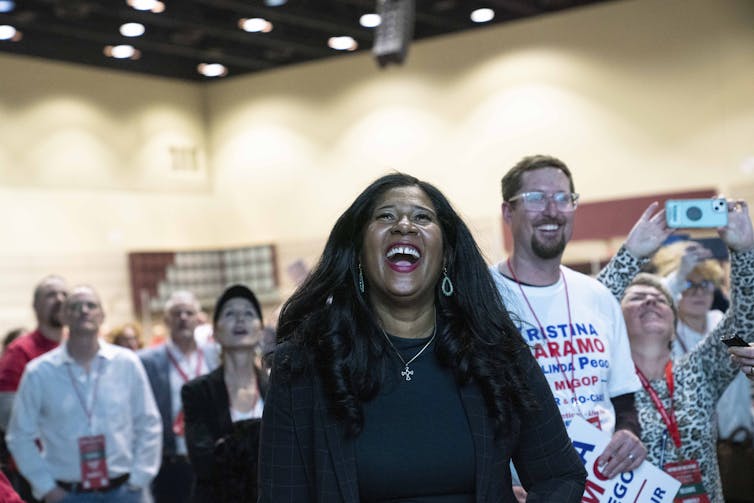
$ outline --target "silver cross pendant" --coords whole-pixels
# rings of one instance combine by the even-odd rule
[[[405,377],[406,382],[412,380],[411,377],[414,373],[414,371],[409,369],[408,365],[406,365],[405,370],[400,372],[403,377]]]

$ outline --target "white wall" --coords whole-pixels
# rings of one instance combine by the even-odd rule
[[[0,330],[14,324],[21,311],[27,312],[31,287],[44,268],[64,269],[70,263],[71,280],[111,285],[105,295],[113,318],[128,318],[128,294],[119,283],[126,277],[124,253],[136,249],[187,249],[276,242],[282,267],[299,256],[312,263],[336,217],[368,182],[392,169],[406,171],[439,185],[469,220],[490,260],[500,258],[499,178],[521,156],[538,152],[558,155],[571,165],[584,201],[714,185],[729,194],[754,195],[754,3],[749,0],[620,0],[521,22],[413,44],[405,66],[379,71],[368,52],[213,83],[206,86],[0,55],[0,187],[0,233],[4,238],[0,260],[16,272],[11,284],[0,273]],[[189,173],[171,170],[169,147],[190,146],[197,150],[198,170]],[[85,260],[91,267],[76,268],[82,257],[100,257]]]

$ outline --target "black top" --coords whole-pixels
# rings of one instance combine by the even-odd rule
[[[364,405],[365,423],[363,431],[356,441],[356,455],[360,498],[362,502],[421,503],[468,503],[474,501],[475,455],[471,431],[461,399],[458,386],[451,371],[441,366],[434,352],[435,341],[409,366],[413,373],[409,382],[401,373],[406,368],[393,351],[386,356],[395,360],[394,372],[390,372],[377,397]],[[391,342],[408,362],[430,339],[406,339],[390,336]]]
[[[194,503],[255,503],[257,498],[257,468],[260,419],[254,419],[232,422],[229,409],[229,399],[224,379],[224,368],[220,366],[212,372],[192,380],[184,385],[181,393],[185,419],[185,433],[189,457],[196,476]],[[262,369],[255,368],[260,395],[264,398],[267,388],[267,375]]]
[[[270,387],[266,396],[260,439],[259,484],[259,503],[361,503],[356,446],[358,439],[347,435],[342,423],[331,411],[332,405],[318,372],[315,358],[309,350],[288,341],[276,346]],[[580,503],[584,493],[586,471],[567,434],[545,376],[530,351],[519,351],[517,363],[539,402],[539,409],[525,412],[511,408],[509,429],[496,435],[496,424],[490,413],[480,386],[473,381],[459,387],[461,400],[472,436],[474,445],[475,503],[517,503],[512,491],[509,461],[513,457],[530,502]],[[308,362],[299,373],[289,374],[284,370],[292,359],[306,358]],[[422,376],[417,364],[411,385]],[[426,422],[435,418],[427,415],[422,419]],[[456,433],[442,432],[447,438]]]

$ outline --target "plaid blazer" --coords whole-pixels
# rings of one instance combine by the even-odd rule
[[[283,382],[275,377],[277,362],[289,349],[284,345],[277,349],[263,416],[260,445],[259,503],[359,503],[359,497],[354,442],[346,436],[340,423],[328,412],[326,398],[318,377],[310,374],[294,378],[293,382]],[[586,475],[582,461],[573,448],[543,373],[527,350],[522,356],[532,389],[541,406],[539,411],[529,412],[524,420],[513,414],[510,434],[496,438],[494,434],[494,422],[490,417],[478,386],[471,384],[461,387],[460,392],[472,432],[476,463],[476,503],[517,502],[513,496],[509,463],[512,458],[524,486],[528,491],[528,502],[576,503],[581,501]]]

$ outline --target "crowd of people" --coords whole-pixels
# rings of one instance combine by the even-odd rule
[[[212,310],[211,337],[198,336],[203,309],[191,291],[172,292],[164,307],[165,340],[151,345],[139,325],[131,322],[104,333],[105,308],[93,286],[70,287],[58,276],[45,277],[32,292],[37,328],[10,341],[0,358],[0,427],[5,432],[0,489],[1,501],[165,503],[246,502],[578,502],[584,498],[587,472],[566,427],[578,416],[611,437],[598,460],[601,476],[610,479],[649,462],[682,480],[680,494],[712,502],[735,501],[725,494],[725,474],[718,469],[716,441],[754,432],[750,381],[754,378],[754,232],[746,201],[728,201],[728,225],[716,231],[728,252],[729,272],[696,240],[668,244],[674,232],[655,202],[641,215],[617,253],[595,279],[563,265],[563,255],[572,236],[579,197],[570,168],[558,158],[538,155],[524,158],[502,177],[502,216],[513,237],[510,257],[488,266],[469,229],[445,195],[432,184],[398,172],[380,177],[363,190],[335,223],[318,263],[304,275],[271,324],[276,328],[272,345],[257,295],[245,285],[231,285],[220,294]],[[742,345],[729,348],[721,340],[736,336]]]

